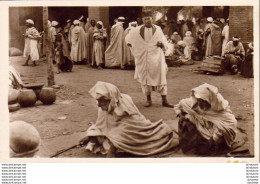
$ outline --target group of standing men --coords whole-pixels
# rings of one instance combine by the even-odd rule
[[[147,100],[144,106],[148,107],[152,105],[151,92],[155,91],[161,94],[162,98],[162,105],[166,107],[174,107],[166,100],[167,90],[166,74],[167,72],[167,65],[165,61],[164,51],[167,46],[167,41],[160,27],[156,25],[152,24],[152,12],[143,12],[143,22],[145,23],[140,25],[136,22],[130,22],[128,29],[124,30],[123,26],[124,18],[120,17],[115,20],[115,24],[112,26],[111,31],[110,43],[105,51],[107,34],[102,22],[98,21],[96,24],[93,20],[85,25],[79,20],[74,20],[72,26],[70,19],[62,32],[57,21],[49,22],[49,36],[53,45],[52,51],[55,49],[58,33],[62,33],[65,43],[67,41],[70,52],[70,55],[66,54],[67,57],[71,59],[75,63],[80,62],[84,60],[91,61],[92,65],[100,66],[104,61],[105,57],[106,67],[112,67],[119,66],[122,68],[127,64],[127,60],[123,57],[134,60],[135,64],[135,77],[141,85],[143,92],[147,98]],[[86,33],[85,30],[89,30]]]

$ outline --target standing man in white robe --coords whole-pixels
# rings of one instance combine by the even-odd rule
[[[127,46],[125,40],[124,42],[124,54],[123,59],[124,59],[123,63],[124,62],[126,66],[132,66],[136,65],[134,63],[134,58],[132,53],[131,52],[130,47]],[[130,21],[129,26],[124,32],[124,37],[126,37],[130,32],[132,30],[137,27],[137,22],[131,22]]]
[[[125,64],[123,60],[124,50],[124,31],[123,24],[125,20],[125,18],[124,17],[120,17],[119,16],[118,21],[114,26],[113,24],[111,31],[110,44],[106,50],[105,53],[105,66],[108,67],[121,67],[122,70],[125,66]]]
[[[24,56],[26,57],[26,61],[24,65],[23,63],[23,66],[28,66],[29,60],[31,60],[32,61],[34,66],[36,66],[36,61],[39,60],[39,55],[38,46],[37,48],[38,41],[41,37],[40,33],[37,30],[34,26],[34,21],[30,19],[27,19],[26,22],[27,27],[26,31],[24,35],[25,39]]]
[[[73,28],[71,38],[71,43],[72,43],[70,56],[71,56],[72,61],[76,64],[81,64],[84,59],[86,59],[87,53],[86,43],[85,36],[85,32],[83,28],[79,26],[80,22],[79,20],[74,20],[73,24],[74,24],[75,27]]]
[[[223,29],[222,34],[223,39],[222,50],[222,56],[224,56],[225,48],[229,40],[229,19],[227,19],[226,22],[226,24]]]
[[[152,24],[152,12],[143,12],[143,19],[144,25],[136,28],[129,33],[126,37],[126,42],[129,47],[131,47],[131,50],[135,58],[135,66],[136,64],[135,73],[135,78],[140,82],[143,93],[147,96],[147,100],[144,106],[149,108],[152,104],[151,95],[151,91],[155,91],[161,94],[162,98],[162,105],[166,107],[173,107],[173,105],[168,103],[166,96],[167,94],[167,87],[166,74],[168,70],[163,49],[167,46],[167,41],[160,27]]]

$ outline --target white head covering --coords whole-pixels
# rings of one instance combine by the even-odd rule
[[[137,25],[137,21],[133,21],[132,23],[131,21],[131,25]]]
[[[178,32],[174,32],[173,35],[178,35]]]
[[[32,25],[34,25],[34,21],[31,19],[27,19],[26,22]]]
[[[239,41],[241,39],[238,37],[234,36],[233,38],[232,36],[232,41]]]
[[[180,16],[178,17],[179,21],[184,20],[184,16]]]
[[[208,17],[207,20],[209,22],[213,22],[214,21],[212,17]]]
[[[83,20],[84,16],[83,15],[78,19],[79,21]]]
[[[185,36],[191,36],[192,32],[191,34],[191,31],[187,31],[185,34]]]
[[[58,25],[58,22],[56,21],[52,21],[51,26],[53,26],[53,27]]]
[[[120,22],[124,22],[125,20],[125,18],[123,17],[118,17],[118,21]]]
[[[254,47],[252,42],[251,41],[248,45],[248,47],[252,50],[254,50]]]
[[[39,148],[41,140],[40,135],[36,128],[30,124],[23,121],[15,121],[10,123],[9,127],[10,135],[10,156],[15,157],[25,157],[33,154],[39,150]]]
[[[97,21],[97,24],[100,24],[103,28],[103,22],[101,21]]]
[[[177,45],[184,47],[186,46],[184,41],[181,40],[177,42]]]
[[[98,100],[99,99],[102,97],[106,99],[107,99],[111,100],[109,105],[109,109],[114,109],[114,112],[126,112],[130,115],[134,114],[138,114],[140,113],[136,106],[133,104],[132,100],[127,99],[123,98],[118,88],[114,85],[110,83],[99,81],[90,89],[90,91],[89,92],[92,97]]]
[[[51,22],[52,21],[48,20],[48,27],[51,27]]]
[[[211,109],[215,111],[221,111],[227,109],[229,105],[228,101],[224,99],[222,95],[219,93],[218,88],[212,85],[205,83],[193,89],[192,90],[192,97],[196,98],[197,99],[199,98],[204,100],[208,102],[211,106]]]
[[[71,19],[69,19],[68,18],[67,23],[71,22]]]
[[[81,22],[78,20],[74,20],[73,23],[75,25],[79,24]]]
[[[225,19],[224,18],[220,18],[220,22],[223,24],[225,24]]]

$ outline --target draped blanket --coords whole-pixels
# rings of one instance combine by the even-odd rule
[[[86,45],[85,32],[83,28],[79,26],[77,26],[73,28],[71,38],[71,43],[72,43],[70,56],[71,56],[72,61],[77,62],[82,61],[82,60],[87,58],[87,50]]]
[[[192,90],[192,97],[185,99],[181,100],[175,108],[176,113],[179,114],[182,112],[186,112],[185,118],[194,124],[201,135],[207,140],[211,139],[214,136],[223,136],[227,146],[232,147],[233,144],[241,140],[239,132],[237,128],[237,122],[234,115],[232,113],[229,106],[228,101],[224,99],[222,95],[219,93],[217,88],[208,84],[204,84]],[[205,100],[212,106],[208,111],[198,110],[195,108],[196,104],[196,99],[199,98]]]
[[[154,123],[147,119],[142,115],[134,104],[130,96],[123,94],[119,92],[118,88],[111,84],[103,82],[99,82],[90,90],[90,94],[95,98],[98,96],[104,96],[111,99],[110,108],[108,109],[115,109],[112,111],[103,111],[99,107],[98,113],[98,117],[96,123],[91,126],[87,131],[87,136],[92,137],[104,137],[108,139],[115,147],[121,151],[129,153],[136,155],[143,156],[151,155],[166,151],[178,145],[178,138],[176,133],[166,124],[161,120]],[[92,152],[98,152],[97,149],[102,150],[98,147]]]

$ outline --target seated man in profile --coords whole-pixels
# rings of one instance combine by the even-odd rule
[[[228,42],[224,50],[224,58],[225,56],[224,62],[224,66],[226,70],[230,70],[231,73],[234,74],[238,72],[238,69],[245,56],[245,51],[242,43],[239,40],[241,39],[237,36],[234,36],[231,41]]]

